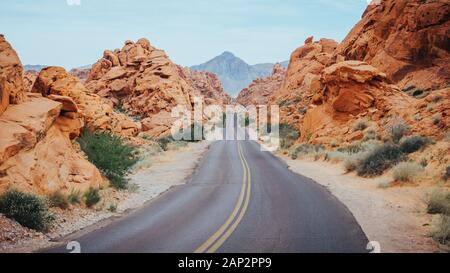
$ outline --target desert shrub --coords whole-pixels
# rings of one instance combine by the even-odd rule
[[[358,175],[363,176],[372,176],[381,175],[384,171],[400,161],[402,160],[403,154],[399,147],[392,144],[387,143],[383,145],[375,148],[374,150],[370,151],[360,163],[357,168]]]
[[[348,173],[356,170],[358,167],[365,159],[368,155],[368,152],[358,152],[360,153],[350,154],[345,158],[344,163],[344,167]]]
[[[448,244],[448,243],[450,239],[450,216],[445,215],[441,215],[440,220],[436,227],[434,229],[431,235],[437,241],[442,244]]]
[[[404,136],[410,132],[410,127],[407,123],[400,119],[398,120],[394,120],[392,124],[388,125],[387,128],[386,128],[391,138],[394,143],[399,143],[403,136]]]
[[[363,141],[364,139],[364,141],[375,140],[379,138],[379,137],[375,129],[374,128],[370,128],[365,132],[364,137]]]
[[[334,139],[334,140],[331,141],[330,144],[331,147],[335,148],[339,146],[339,142],[338,141]]]
[[[433,192],[428,200],[427,205],[427,209],[428,213],[433,214],[440,214],[438,213],[449,215],[450,217],[450,193],[444,190],[437,190]]]
[[[65,195],[60,191],[55,191],[49,198],[49,202],[52,207],[58,207],[62,209],[67,209],[69,206],[69,202],[67,196]]]
[[[110,204],[109,208],[108,206],[108,211],[113,212],[111,213],[115,213],[117,210],[117,205],[115,204]]]
[[[301,156],[309,154],[316,153],[316,156],[318,156],[324,151],[324,147],[321,145],[315,145],[306,143],[304,144],[297,144],[292,146],[289,150],[289,155],[290,155],[292,159],[296,159]]]
[[[401,141],[400,148],[402,152],[407,153],[407,154],[416,152],[425,147],[432,142],[429,138],[428,138],[420,136],[411,136],[406,138]]]
[[[332,152],[327,152],[326,157],[328,161],[333,162],[341,162],[343,161],[349,156],[348,153],[346,153],[338,151],[330,151]]]
[[[68,195],[67,199],[70,204],[80,204],[81,200],[80,202],[80,192],[76,190],[72,190],[70,194]]]
[[[85,193],[84,198],[85,196],[85,202],[87,207],[91,207],[97,204],[101,199],[98,189],[91,188]]]
[[[155,143],[154,144],[141,146],[137,148],[137,155],[139,159],[139,160],[132,168],[133,170],[137,170],[150,167],[153,162],[154,156],[163,151],[159,144]]]
[[[165,136],[167,137],[162,137],[158,139],[157,138],[157,142],[164,151],[167,151],[168,149],[168,144],[175,141],[174,140],[172,137],[173,136]]]
[[[349,145],[338,149],[338,151],[346,153],[351,155],[352,154],[356,154],[358,153],[367,151],[372,150],[380,145],[378,141],[372,140],[368,140],[370,141],[358,142],[354,142]]]
[[[440,113],[438,113],[432,116],[432,120],[434,125],[439,125],[441,123],[442,119],[442,114]]]
[[[279,128],[280,145],[282,149],[287,149],[291,147],[297,140],[300,136],[300,134],[297,129],[296,129],[292,126],[288,124],[281,124],[280,123]]]
[[[422,172],[423,172],[423,167],[415,162],[401,162],[395,166],[393,172],[393,178],[397,181],[405,182],[412,181]]]
[[[443,177],[443,180],[447,181],[450,177],[450,165],[448,166],[447,166],[445,170],[442,179]]]
[[[40,198],[33,195],[12,190],[0,197],[0,212],[4,214],[7,217],[15,220],[22,225],[29,228],[40,231],[46,231],[49,227],[54,218],[49,212],[45,201]]]
[[[123,139],[105,132],[99,133],[91,133],[85,130],[77,141],[80,145],[81,148],[87,156],[89,161],[93,163],[96,167],[102,171],[105,176],[109,179],[113,187],[120,189],[125,189],[128,182],[126,176],[129,172],[131,168],[138,160],[135,147],[124,143]]]
[[[361,131],[366,129],[369,125],[368,121],[365,119],[360,119],[356,121],[352,126],[353,131]]]

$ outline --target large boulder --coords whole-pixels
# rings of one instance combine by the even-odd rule
[[[18,104],[24,100],[24,93],[25,91],[22,79],[23,68],[19,58],[16,52],[6,40],[3,35],[0,35],[0,114],[4,112],[9,104]]]
[[[419,0],[384,0],[382,1],[374,1],[366,10],[361,20],[351,31],[339,46],[335,54],[344,56],[346,60],[358,60],[366,62],[386,73],[388,78],[398,84],[401,88],[413,85],[423,88],[431,88],[446,87],[450,80],[450,5],[449,1]]]
[[[98,130],[111,132],[118,135],[129,136],[137,135],[141,126],[130,118],[122,114],[115,112],[112,107],[96,94],[92,94],[77,78],[69,74],[62,67],[47,67],[42,70],[36,80],[32,90],[33,93],[39,93],[48,98],[61,102],[63,105],[63,111],[68,112],[79,112],[83,117],[88,129],[92,131]]]
[[[79,153],[74,149],[70,135],[74,133],[78,134],[83,124],[77,123],[77,119],[71,119],[60,115],[62,106],[59,102],[36,96],[26,96],[25,102],[15,105],[11,105],[0,117],[0,167],[0,194],[11,188],[34,193],[48,195],[56,191],[86,190],[90,187],[99,187],[103,182],[100,172]]]
[[[332,56],[338,44],[334,40],[324,39],[314,42],[312,36],[306,40],[304,45],[295,50],[291,55],[289,65],[283,81],[280,88],[271,94],[269,98],[269,104],[276,104],[280,106],[280,116],[281,122],[291,124],[300,130],[301,122],[307,109],[311,103],[314,95],[320,91],[320,77],[323,70],[331,61]]]

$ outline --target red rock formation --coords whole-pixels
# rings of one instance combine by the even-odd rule
[[[148,135],[158,136],[168,134],[173,120],[170,116],[172,108],[179,105],[192,110],[194,90],[181,75],[178,67],[170,61],[164,51],[152,47],[147,39],[140,39],[135,43],[131,41],[127,41],[121,50],[105,51],[102,59],[93,65],[87,81],[87,88],[100,96],[108,99],[116,106],[120,106],[129,114],[142,117],[146,126],[142,126]]]
[[[361,131],[358,136],[351,134],[351,128],[353,124],[358,118],[362,117],[380,125],[382,120],[397,117],[401,117],[408,118],[414,99],[403,93],[399,90],[397,86],[389,84],[386,78],[386,75],[374,67],[363,62],[355,61],[345,61],[329,66],[323,70],[319,83],[320,87],[312,99],[312,103],[303,120],[301,128],[301,141],[310,140],[315,143],[329,144],[332,139],[339,139],[350,142],[364,137]]]
[[[39,73],[39,72],[31,70],[27,71],[26,70],[23,74],[23,81],[24,87],[26,92],[30,92]]]
[[[269,104],[278,104],[280,107],[280,114],[281,122],[290,124],[300,129],[300,125],[304,115],[310,104],[315,93],[319,91],[320,87],[319,83],[321,71],[329,64],[333,53],[338,44],[334,41],[329,39],[323,39],[313,43],[312,38],[307,40],[305,45],[297,49],[292,53],[286,75],[280,89],[277,90],[269,97]]]
[[[86,69],[74,68],[69,71],[69,75],[70,74],[78,78],[80,81],[85,82],[87,79],[90,73],[90,69]]]
[[[46,97],[54,99],[62,103],[67,107],[72,108],[70,100],[75,102],[75,107],[80,109],[79,114],[84,119],[87,128],[93,131],[98,130],[109,131],[115,134],[126,136],[131,136],[135,135],[139,132],[140,126],[131,119],[123,114],[114,112],[112,107],[99,96],[95,94],[90,93],[77,78],[69,74],[62,67],[48,67],[41,70],[32,89],[32,92],[41,94]],[[68,110],[63,108],[64,112]]]
[[[189,85],[192,86],[197,95],[203,97],[206,104],[211,105],[209,104],[223,105],[230,104],[231,98],[224,90],[222,84],[216,74],[210,72],[196,71],[192,70],[187,67],[179,67],[182,78],[186,80]]]
[[[104,183],[99,171],[80,154],[74,148],[70,137],[73,132],[79,132],[83,124],[77,119],[72,119],[61,115],[61,103],[30,94],[23,103],[10,106],[0,117],[0,167],[0,193],[11,188],[41,194],[49,194],[60,190],[64,191],[77,190],[84,191],[91,187],[98,187]]]
[[[0,42],[0,63],[2,79],[1,84],[2,109],[0,116],[0,194],[11,188],[41,194],[49,194],[61,190],[69,191],[73,189],[83,191],[91,187],[97,187],[104,182],[100,173],[95,166],[90,163],[73,147],[72,139],[78,135],[84,124],[82,119],[77,116],[78,109],[74,101],[67,97],[55,96],[48,96],[52,99],[43,98],[40,94],[25,92],[22,77],[23,68],[17,55],[1,35]]]
[[[18,104],[24,100],[24,93],[25,91],[22,80],[23,67],[17,54],[11,46],[5,39],[3,35],[0,35],[0,114],[5,111],[9,104]]]
[[[422,88],[431,88],[446,87],[450,82],[450,1],[418,0],[383,0],[368,6],[361,20],[338,47],[337,54],[342,55],[348,60],[357,60],[364,61],[376,67],[387,74],[388,78],[397,83],[402,88],[406,86],[415,85]]]
[[[259,78],[255,80],[246,88],[241,91],[236,99],[237,103],[238,103],[244,106],[253,105],[267,105],[270,96],[281,87],[281,85],[285,77],[286,71],[280,64],[276,64],[273,68],[273,71],[271,76],[263,78]]]

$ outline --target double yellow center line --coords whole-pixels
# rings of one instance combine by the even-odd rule
[[[251,173],[248,164],[242,151],[239,141],[237,144],[237,148],[243,169],[243,177],[241,191],[237,202],[232,212],[226,221],[210,238],[194,251],[196,253],[213,253],[217,251],[225,242],[231,235],[237,227],[242,220],[247,210],[250,201],[251,193]]]

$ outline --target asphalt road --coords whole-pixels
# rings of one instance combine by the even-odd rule
[[[305,253],[366,252],[367,238],[349,210],[325,189],[310,179],[291,172],[284,163],[270,153],[261,151],[258,143],[250,141],[219,141],[213,143],[190,180],[184,185],[176,187],[145,206],[101,228],[71,239],[80,242],[82,253],[103,252],[167,252],[171,253],[190,252],[225,252],[240,253],[244,252],[267,253]],[[48,251],[53,252],[67,252],[65,245]]]

